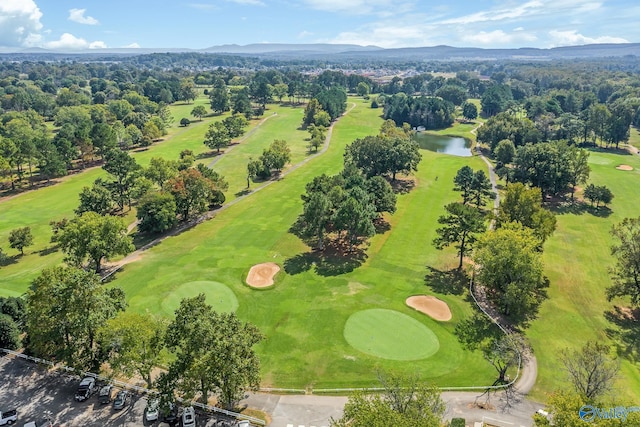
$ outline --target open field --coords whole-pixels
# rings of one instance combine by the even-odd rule
[[[344,146],[359,137],[378,132],[382,110],[369,109],[369,103],[350,97],[357,107],[337,123],[329,150],[277,182],[237,203],[194,229],[182,233],[145,252],[139,261],[126,266],[112,282],[125,290],[131,310],[171,314],[182,298],[204,292],[217,310],[236,311],[242,319],[255,323],[267,337],[258,347],[262,363],[263,386],[292,387],[339,387],[370,386],[376,382],[375,368],[417,373],[443,387],[491,384],[495,375],[479,354],[463,351],[452,332],[457,322],[471,313],[471,306],[459,295],[436,293],[452,310],[451,322],[438,322],[404,305],[407,296],[434,293],[424,282],[428,267],[446,271],[457,264],[452,250],[436,251],[431,244],[443,206],[458,197],[452,190],[452,179],[459,167],[485,168],[478,157],[462,158],[422,151],[423,157],[412,191],[399,197],[397,213],[386,217],[391,229],[374,237],[365,252],[348,259],[318,255],[287,231],[303,208],[299,195],[313,175],[337,173],[341,169]],[[533,397],[543,401],[545,392],[566,386],[565,375],[559,372],[557,354],[565,347],[578,348],[588,339],[616,343],[606,333],[614,326],[605,317],[605,312],[625,301],[606,302],[604,290],[610,282],[607,267],[611,265],[609,228],[625,217],[638,217],[635,190],[640,182],[640,157],[595,151],[591,153],[592,183],[608,186],[616,196],[607,215],[594,215],[590,210],[558,209],[558,230],[545,246],[546,273],[551,281],[548,300],[543,303],[539,317],[528,332],[538,360],[539,376]],[[34,232],[35,245],[27,248],[25,256],[0,268],[0,295],[21,295],[42,268],[61,262],[63,254],[49,251],[50,220],[72,215],[80,189],[104,173],[98,168],[65,179],[62,183],[0,202],[0,241],[6,253],[16,253],[5,245],[9,230],[30,224]],[[303,108],[273,105],[266,111],[263,124],[222,156],[215,156],[201,143],[209,122],[226,116],[209,117],[186,128],[172,128],[166,140],[134,155],[140,164],[146,165],[153,156],[175,159],[184,148],[193,150],[201,163],[211,165],[229,181],[228,201],[232,200],[246,188],[246,164],[250,156],[256,158],[275,139],[284,139],[291,145],[293,165],[308,157],[305,131],[299,129]],[[372,353],[352,346],[345,336],[345,326],[353,315],[374,310],[400,314],[358,320],[355,331],[382,326],[394,330],[390,318],[398,317],[422,325],[432,344],[415,350],[419,360],[401,362],[402,342],[387,342]],[[243,283],[251,265],[273,261],[282,267],[273,289],[255,290]],[[640,374],[635,364],[623,361],[618,396],[629,401],[640,393]],[[437,133],[471,138],[472,125],[458,123]],[[193,104],[174,107],[177,122]],[[618,164],[632,165],[633,171],[616,170]],[[433,355],[420,359],[435,346],[440,346]],[[633,130],[631,143],[637,145],[637,131]],[[248,133],[260,122],[252,121]],[[251,183],[252,190],[262,183]],[[134,211],[126,219],[134,220]]]
[[[640,184],[640,160],[637,156],[614,154],[603,152],[590,152],[591,183],[608,186],[616,196],[610,206],[611,211],[599,217],[585,210],[573,211],[569,209],[557,211],[558,228],[545,245],[544,259],[546,272],[551,282],[548,300],[543,303],[538,320],[534,322],[528,333],[536,353],[539,366],[539,375],[533,397],[544,399],[544,393],[567,386],[566,375],[558,369],[558,352],[567,347],[578,349],[588,340],[598,340],[614,346],[621,343],[616,339],[610,340],[605,331],[616,327],[605,318],[605,312],[610,310],[614,304],[626,306],[628,301],[606,302],[605,290],[611,283],[607,268],[614,263],[609,251],[613,240],[609,233],[611,226],[626,217],[637,217],[639,213],[637,207],[637,189]],[[622,358],[623,362],[616,394],[616,402],[622,405],[623,399],[634,404],[640,394],[640,372],[637,365]],[[614,168],[620,164],[627,164],[634,167],[634,171],[621,171]]]
[[[79,203],[78,195],[84,186],[91,186],[95,178],[107,176],[105,172],[98,167],[65,178],[55,185],[18,195],[10,200],[0,201],[0,245],[6,254],[13,256],[18,252],[9,248],[6,244],[10,230],[20,227],[30,226],[34,237],[34,245],[26,248],[24,256],[17,258],[0,269],[0,294],[13,295],[21,295],[30,282],[42,268],[54,265],[62,261],[63,255],[59,252],[52,252],[49,241],[51,236],[50,221],[74,216],[73,211]],[[302,114],[302,108],[272,106],[267,114],[280,113],[266,122],[253,134],[228,153],[220,156],[220,166],[216,165],[214,169],[225,175],[229,173],[228,178],[230,185],[226,200],[236,198],[235,193],[246,187],[246,163],[249,156],[260,152],[270,144],[272,136],[279,135],[287,141],[291,140],[293,161],[299,161],[307,154],[303,137],[307,133],[297,130]],[[181,150],[190,149],[206,163],[212,161],[208,156],[211,151],[202,142],[209,123],[222,119],[229,114],[205,119],[201,122],[196,122],[189,126],[175,129],[162,141],[146,149],[130,152],[141,166],[147,166],[152,157],[162,157],[168,159],[177,159]],[[125,214],[125,219],[129,223],[135,220],[135,209]],[[251,132],[261,121],[252,120],[246,132]],[[276,129],[269,129],[270,125]]]
[[[444,325],[405,306],[406,296],[429,291],[425,283],[426,266],[448,267],[456,262],[451,252],[437,252],[431,245],[437,216],[441,214],[445,203],[456,198],[451,183],[456,170],[469,161],[474,168],[482,167],[479,159],[458,158],[426,152],[417,177],[418,185],[409,193],[399,198],[397,213],[388,218],[392,230],[374,237],[364,259],[320,258],[288,231],[303,206],[299,197],[310,178],[321,173],[337,173],[341,168],[343,147],[354,139],[377,131],[381,121],[376,111],[358,106],[336,125],[329,151],[283,179],[222,212],[211,220],[164,242],[145,253],[140,261],[126,266],[113,282],[125,290],[132,310],[158,310],[165,298],[174,294],[176,287],[185,282],[210,280],[224,284],[233,290],[239,302],[237,312],[241,318],[257,324],[267,338],[258,346],[263,368],[263,385],[286,387],[344,387],[375,384],[375,367],[415,372],[442,385],[467,385],[492,383],[493,374],[480,355],[462,351],[452,333],[455,323],[470,312],[468,304],[456,296],[440,295],[452,308],[454,320]],[[349,316],[362,310],[383,308],[397,311],[431,329],[439,341],[439,351],[431,357],[407,364],[371,356],[352,347],[345,340],[343,330]],[[261,262],[276,262],[284,267],[273,289],[254,290],[243,284],[250,267]]]

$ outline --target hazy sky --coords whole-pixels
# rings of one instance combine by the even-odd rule
[[[218,44],[281,43],[349,43],[390,47],[447,45],[500,48],[509,47],[548,47],[594,43],[640,42],[640,2],[636,0],[535,0],[523,2],[500,0],[452,0],[446,1],[404,0],[90,0],[0,0],[0,48],[42,47],[53,49],[70,49],[134,47],[155,48],[204,48]]]

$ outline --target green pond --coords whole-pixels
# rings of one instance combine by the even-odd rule
[[[455,137],[438,135],[422,132],[418,132],[414,137],[419,144],[420,148],[436,152],[464,157],[471,156],[471,141],[461,137]]]

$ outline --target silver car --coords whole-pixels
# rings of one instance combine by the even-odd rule
[[[152,398],[148,400],[147,406],[145,410],[145,419],[148,421],[154,421],[158,420],[159,416],[159,400],[156,398]]]

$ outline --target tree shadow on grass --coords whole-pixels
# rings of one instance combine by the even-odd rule
[[[614,306],[614,308],[604,312],[605,318],[615,326],[605,329],[606,334],[611,338],[617,348],[617,354],[622,356],[635,363],[640,361],[640,308],[632,309],[625,307]]]
[[[567,202],[551,203],[548,204],[549,210],[556,215],[562,215],[566,214],[581,215],[587,213],[600,218],[606,218],[610,216],[612,212],[612,210],[606,206],[602,206],[596,207],[581,201],[576,201],[573,203],[566,201]]]
[[[53,246],[49,246],[37,252],[40,256],[46,256],[56,252],[59,250],[59,245],[51,245]]]
[[[397,178],[398,179],[389,181],[394,193],[399,194],[406,194],[410,192],[416,186],[415,180],[408,178],[405,179]]]
[[[0,267],[2,267],[17,263],[20,255],[10,256],[3,253],[0,253]]]
[[[335,276],[351,272],[360,266],[366,260],[367,256],[365,250],[356,246],[350,251],[346,248],[342,242],[331,242],[321,251],[317,250],[299,254],[284,261],[284,269],[288,274],[295,275],[313,269],[319,276]]]
[[[442,271],[432,267],[427,267],[428,271],[427,275],[425,277],[425,284],[431,288],[435,293],[446,294],[461,295],[467,287],[469,283],[469,279],[464,271],[455,269],[447,271]]]

